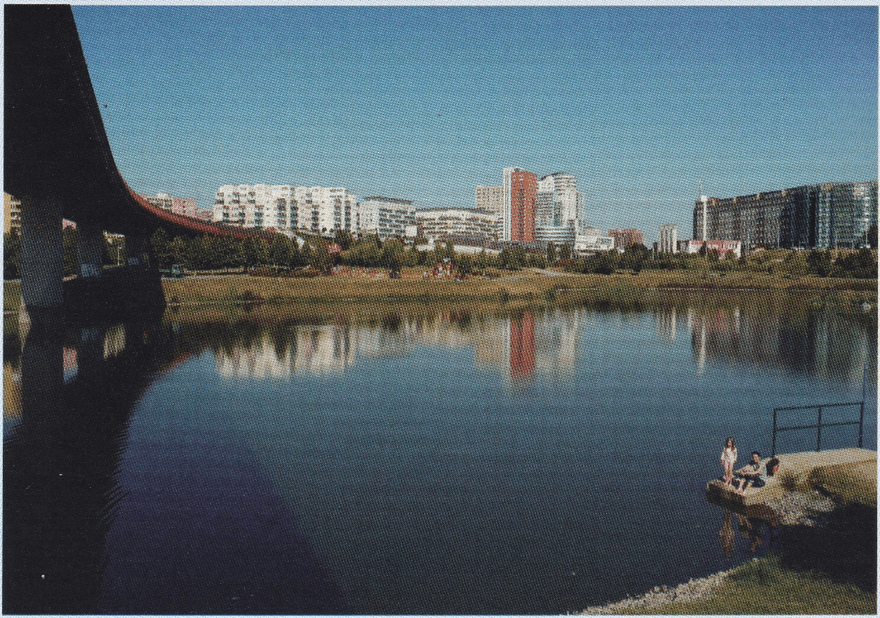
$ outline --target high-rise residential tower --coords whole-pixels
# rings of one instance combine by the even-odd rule
[[[531,242],[535,240],[536,201],[538,180],[535,174],[516,167],[504,168],[502,227],[502,241],[520,241]]]

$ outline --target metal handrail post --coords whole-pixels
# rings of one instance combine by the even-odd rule
[[[777,408],[774,408],[773,413],[773,425],[772,442],[771,457],[775,456],[776,441],[777,427]]]
[[[818,414],[817,437],[817,447],[816,451],[819,452],[821,451],[820,444],[821,446],[821,439],[822,417],[822,408],[820,405],[818,408]]]
[[[863,440],[863,432],[864,410],[865,403],[864,400],[861,402],[860,409],[859,434],[858,439],[858,448],[862,448]]]

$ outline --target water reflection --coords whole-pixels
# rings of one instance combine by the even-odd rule
[[[700,312],[693,307],[688,307],[682,321],[680,311],[674,306],[657,309],[654,314],[659,341],[674,343],[680,321],[690,333],[690,341],[697,375],[704,372],[708,361],[736,362],[755,366],[779,368],[817,376],[824,379],[842,380],[851,384],[861,383],[865,366],[869,367],[869,376],[875,383],[877,374],[875,329],[855,318],[847,318],[828,311],[805,313],[771,313],[760,310],[749,311],[735,305]]]
[[[125,345],[125,341],[141,341],[152,326],[134,323],[114,329],[98,328],[82,329],[75,349],[57,324],[35,323],[30,327],[21,354],[20,379],[10,381],[20,384],[16,410],[6,412],[4,438],[3,532],[3,613],[81,613],[93,611],[100,591],[104,563],[104,539],[124,492],[116,480],[118,461],[125,447],[127,426],[134,401],[147,386],[150,367],[142,345]]]
[[[710,308],[675,306],[630,315],[586,310],[529,310],[498,314],[465,309],[317,319],[259,313],[213,321],[178,312],[163,319],[66,330],[37,324],[19,340],[5,333],[3,610],[7,613],[235,613],[346,612],[353,590],[364,596],[355,608],[509,612],[560,610],[508,574],[515,558],[474,558],[468,548],[483,541],[486,555],[530,556],[532,568],[524,577],[542,590],[556,585],[577,604],[592,604],[583,594],[616,594],[617,581],[589,584],[552,578],[550,563],[569,561],[589,573],[583,556],[607,550],[605,561],[642,546],[646,521],[666,516],[678,531],[689,524],[676,518],[682,500],[702,500],[700,489],[663,487],[636,506],[626,500],[632,470],[618,469],[594,504],[580,472],[627,451],[648,405],[673,409],[675,397],[703,401],[708,391],[662,392],[664,380],[723,363],[782,368],[835,380],[861,381],[861,363],[877,354],[871,327],[830,314],[766,315],[736,304]],[[759,520],[726,512],[719,529],[711,522],[697,552],[719,541],[728,558],[765,552],[775,533]],[[668,424],[655,442],[675,450],[710,440],[728,420],[709,417]],[[409,598],[411,578],[428,577],[442,560],[449,570],[440,577],[472,595],[458,599]],[[398,370],[412,359],[414,366],[445,373],[440,385],[420,376],[372,381],[371,362]],[[599,384],[609,354],[620,364],[644,360],[643,365]],[[632,454],[634,471],[675,461],[661,452]],[[484,585],[468,573],[492,574],[497,597],[484,606]],[[435,414],[418,414],[416,388],[435,404]],[[337,410],[333,392],[357,392],[365,412],[343,396]],[[658,554],[627,557],[675,569]],[[659,389],[641,393],[634,387],[658,376]],[[506,605],[513,590],[523,590],[521,605]],[[681,491],[668,509],[661,505],[669,490]],[[533,533],[547,523],[557,540]],[[410,552],[421,546],[422,573]],[[383,605],[389,590],[402,605]],[[530,412],[556,405],[555,416]],[[547,382],[567,382],[566,389],[544,388]],[[658,349],[669,362],[656,366]]]
[[[576,365],[579,343],[583,335],[585,319],[581,312],[555,312],[538,315],[532,310],[515,315],[492,318],[481,316],[476,319],[468,312],[443,312],[430,316],[396,315],[392,322],[386,314],[380,324],[335,323],[318,325],[310,324],[263,330],[241,347],[218,349],[215,353],[217,372],[221,377],[260,379],[290,377],[295,374],[330,375],[341,373],[351,368],[358,360],[407,356],[418,346],[446,348],[473,348],[475,366],[499,374],[507,385],[518,386],[531,384],[537,375],[554,377],[573,376]]]

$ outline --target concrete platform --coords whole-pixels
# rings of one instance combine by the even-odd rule
[[[730,505],[744,507],[751,507],[762,504],[769,499],[781,496],[785,492],[780,479],[790,479],[793,486],[801,486],[814,470],[824,467],[873,461],[876,466],[878,452],[865,449],[849,448],[814,452],[807,452],[775,455],[780,462],[778,475],[769,478],[765,486],[757,489],[749,488],[745,496],[737,495],[732,487],[717,479],[708,482],[706,488],[706,497],[710,502],[721,505]]]

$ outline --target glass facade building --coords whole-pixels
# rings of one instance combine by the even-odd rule
[[[827,183],[730,198],[702,198],[696,201],[693,216],[693,238],[699,240],[739,240],[746,249],[755,247],[820,249],[835,248],[860,248],[868,245],[868,229],[878,221],[877,193],[878,181],[860,183]]]

